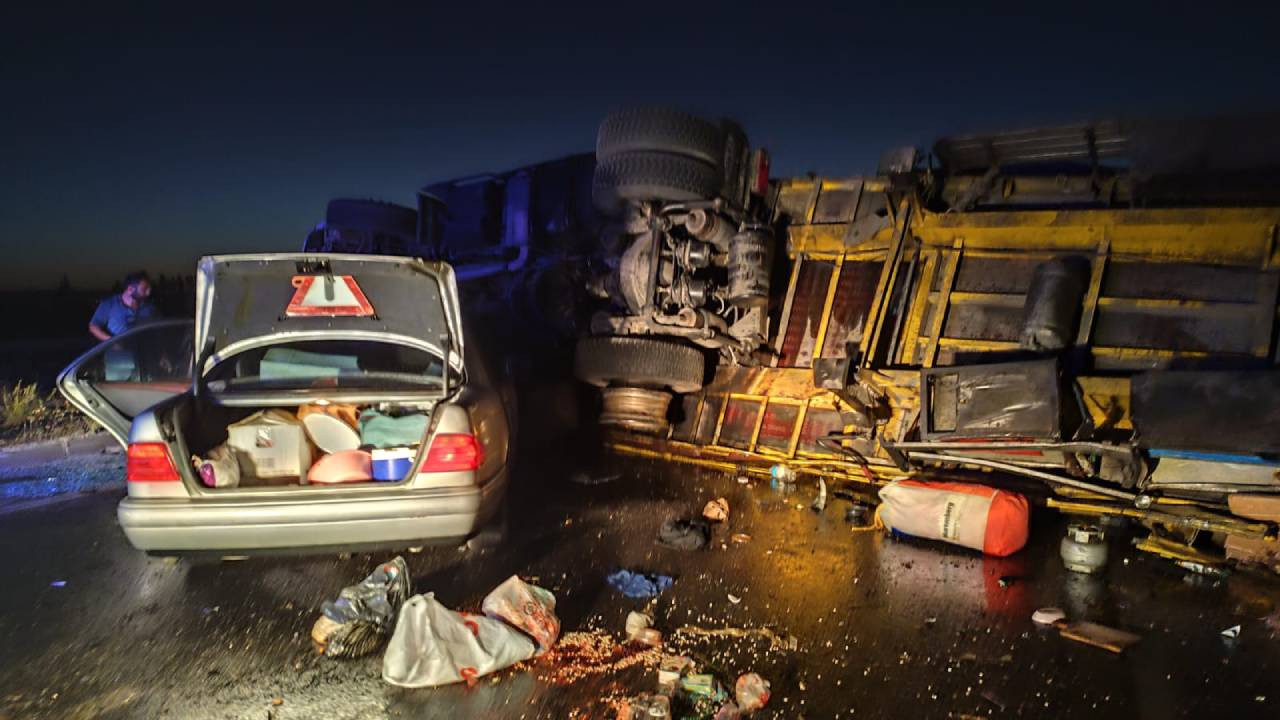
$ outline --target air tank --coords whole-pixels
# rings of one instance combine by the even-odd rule
[[[1035,269],[1024,305],[1023,324],[1019,342],[1022,348],[1032,350],[1060,350],[1073,344],[1082,307],[1083,296],[1090,280],[1091,265],[1085,258],[1077,256],[1055,258],[1040,264]]]
[[[743,307],[765,306],[768,300],[773,238],[771,231],[764,227],[748,227],[734,236],[729,248],[728,271],[728,299],[730,303]]]

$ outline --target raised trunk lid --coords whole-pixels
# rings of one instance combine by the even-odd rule
[[[461,372],[463,346],[457,289],[453,270],[447,264],[410,258],[357,255],[285,253],[212,256],[200,259],[197,272],[196,343],[197,372],[202,376],[221,361],[249,349],[287,342],[339,338],[401,344],[449,358],[449,365]]]

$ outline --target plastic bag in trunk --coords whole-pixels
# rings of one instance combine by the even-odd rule
[[[201,482],[207,487],[214,488],[234,488],[240,484],[241,473],[238,460],[225,443],[210,450],[204,459],[194,458],[194,464]]]

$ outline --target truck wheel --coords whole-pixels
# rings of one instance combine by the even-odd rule
[[[724,137],[719,127],[702,119],[679,111],[659,108],[637,108],[616,112],[606,117],[599,128],[596,146],[597,161],[604,161],[619,155],[636,152],[661,152],[695,158],[718,168],[723,161]]]
[[[613,385],[661,389],[668,388],[677,393],[696,392],[702,388],[705,375],[705,357],[701,351],[686,345],[651,338],[603,336],[583,338],[578,342],[575,355],[575,375],[583,381],[601,388]]]
[[[612,386],[601,390],[602,409],[599,419],[600,424],[616,426],[639,433],[659,435],[664,434],[670,425],[667,416],[672,396],[668,391],[629,387]]]
[[[623,201],[681,202],[715,198],[719,192],[722,182],[719,168],[706,162],[679,155],[660,152],[632,152],[614,156],[597,164],[593,181],[593,199],[598,209],[605,213],[614,213]]]

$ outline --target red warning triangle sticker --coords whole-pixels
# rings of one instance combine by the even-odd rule
[[[285,311],[286,317],[370,317],[374,315],[374,308],[351,275],[295,275],[292,280],[295,292]]]

